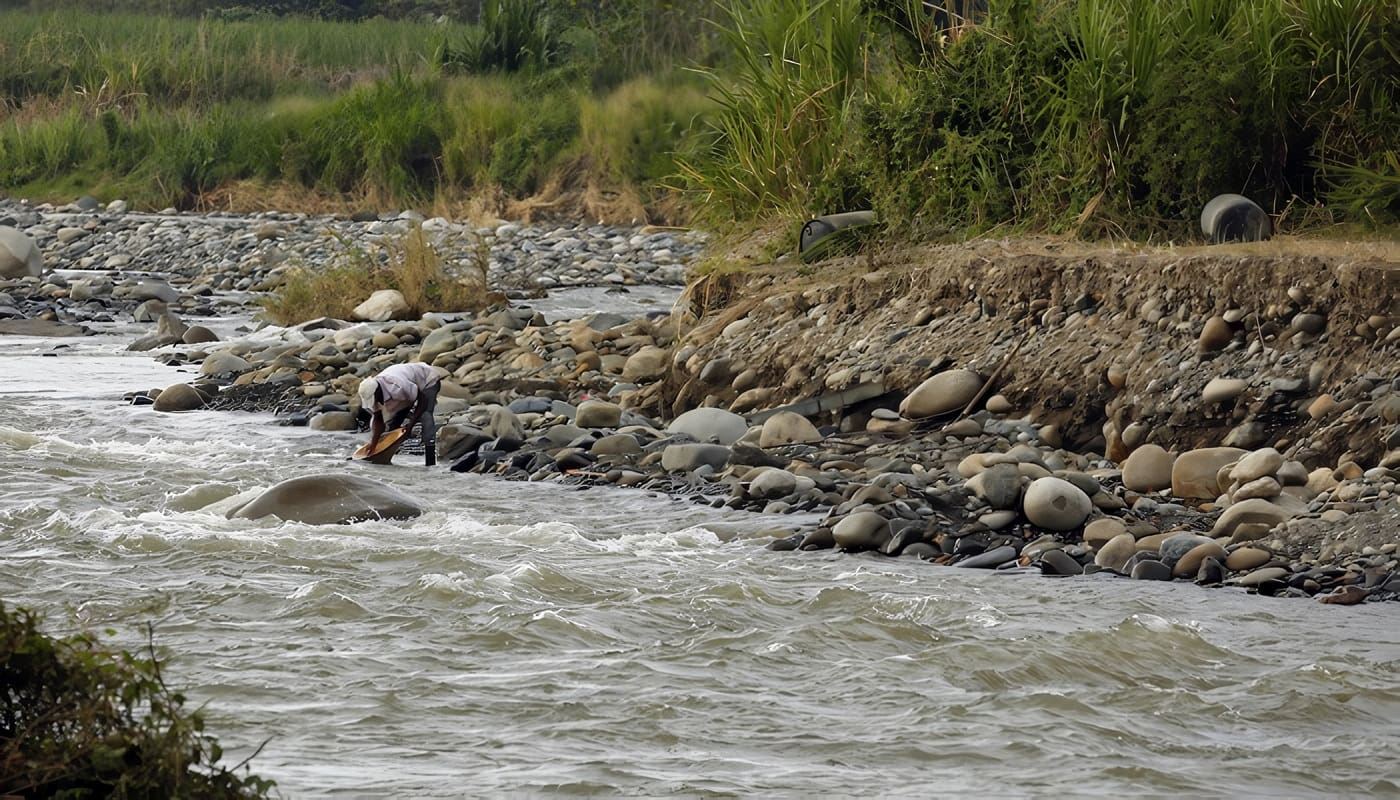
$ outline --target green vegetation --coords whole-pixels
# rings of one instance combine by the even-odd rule
[[[279,324],[293,324],[324,316],[348,320],[354,308],[376,291],[388,289],[398,290],[404,297],[413,319],[432,311],[477,311],[504,300],[504,295],[492,290],[487,279],[489,251],[481,242],[473,259],[467,264],[448,265],[432,245],[420,227],[416,227],[401,237],[387,239],[373,248],[364,249],[342,240],[342,253],[330,266],[314,269],[303,267],[291,269],[262,303],[264,315]]]
[[[1214,194],[1239,191],[1279,214],[1292,207],[1323,209],[1330,219],[1391,224],[1399,214],[1396,166],[1400,146],[1400,6],[1357,0],[1195,0],[1167,5],[1146,0],[993,0],[981,24],[949,32],[934,27],[915,1],[870,0],[864,16],[853,16],[848,0],[796,4],[777,0],[736,1],[721,29],[739,64],[707,71],[720,103],[702,159],[686,161],[684,185],[711,214],[741,221],[770,209],[789,215],[871,207],[900,236],[962,236],[999,227],[1142,237],[1195,238],[1199,209]]]
[[[112,650],[87,633],[59,639],[40,632],[35,614],[23,609],[10,609],[0,602],[0,795],[31,797],[177,797],[236,798],[269,796],[272,782],[218,764],[223,754],[215,738],[204,732],[203,713],[184,709],[185,697],[166,686],[153,646],[145,656]]]
[[[624,195],[626,216],[646,218],[643,206],[659,196],[661,180],[676,169],[670,155],[706,102],[695,78],[669,67],[648,74],[636,60],[617,57],[625,44],[611,38],[627,19],[571,6],[549,15],[531,0],[494,0],[485,4],[480,24],[406,22],[377,19],[356,23],[258,16],[245,20],[61,12],[0,11],[0,191],[36,198],[67,198],[83,192],[106,199],[122,196],[140,208],[197,208],[223,204],[243,184],[242,197],[270,194],[342,209],[358,205],[461,207],[473,197],[498,192],[518,201],[545,190],[590,192],[597,197]],[[673,9],[649,22],[653,31],[681,21]],[[612,4],[646,11],[654,0]],[[686,57],[681,49],[664,54],[665,63]],[[619,118],[598,113],[599,108],[628,112]]]
[[[497,215],[539,207],[610,221],[678,220],[698,215],[717,228],[871,207],[895,236],[955,238],[996,229],[1193,240],[1200,206],[1221,191],[1247,194],[1293,229],[1304,221],[1390,225],[1400,213],[1400,5],[1362,0],[990,0],[974,25],[944,29],[919,0],[717,0],[685,5],[663,0],[485,0],[462,5],[415,2],[379,7],[407,15],[465,9],[467,21],[435,23],[373,19],[355,23],[269,15],[291,11],[331,18],[363,18],[368,6],[355,2],[229,4],[191,0],[171,6],[192,17],[17,11],[0,16],[0,187],[10,194],[65,199],[78,193],[127,198],[139,207],[245,205],[257,194],[335,208],[374,205],[463,209],[488,196]],[[107,0],[115,8],[141,8],[143,0]]]

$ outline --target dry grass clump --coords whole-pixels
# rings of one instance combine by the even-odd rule
[[[403,235],[362,248],[342,239],[344,250],[338,259],[324,267],[301,266],[289,270],[273,293],[262,301],[263,314],[278,324],[289,325],[324,316],[342,319],[350,319],[354,308],[378,290],[393,289],[402,293],[413,318],[429,312],[458,312],[477,311],[504,300],[504,295],[491,289],[488,278],[489,251],[484,242],[478,241],[474,255],[467,263],[448,265],[419,226]]]

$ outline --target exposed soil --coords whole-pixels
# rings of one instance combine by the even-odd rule
[[[895,409],[903,396],[935,372],[954,367],[971,368],[989,380],[976,406],[999,392],[1016,414],[1048,427],[1070,449],[1104,454],[1121,464],[1134,445],[1152,442],[1174,451],[1228,444],[1248,448],[1273,446],[1309,467],[1400,468],[1400,242],[1393,238],[1351,241],[1281,237],[1264,243],[1179,247],[1115,246],[1046,238],[991,240],[888,251],[807,266],[789,257],[770,263],[771,239],[762,236],[729,248],[718,269],[689,288],[685,313],[693,327],[681,342],[681,359],[654,404],[663,417],[704,403],[749,411],[826,397],[829,424],[857,427],[877,408]],[[1378,503],[1342,504],[1352,513],[1343,520],[1301,519],[1285,527],[1279,540],[1296,554],[1357,553],[1400,541],[1400,503],[1383,495]],[[1232,400],[1207,403],[1201,392],[1213,378],[1244,378],[1248,387]],[[1202,332],[1208,318],[1228,317],[1228,344],[1203,348]],[[843,405],[855,386],[860,403]],[[751,370],[748,381],[730,379]]]
[[[1146,440],[1177,450],[1218,444],[1247,422],[1241,446],[1293,448],[1311,466],[1345,457],[1373,466],[1386,448],[1375,423],[1394,425],[1395,419],[1369,419],[1359,409],[1378,386],[1400,377],[1400,335],[1391,333],[1400,321],[1400,241],[1348,241],[1281,238],[1269,242],[1202,247],[1107,246],[1049,239],[990,240],[880,253],[805,266],[793,261],[712,273],[688,292],[695,327],[684,341],[697,349],[667,387],[668,412],[705,402],[742,403],[740,390],[702,378],[698,367],[721,357],[735,363],[726,375],[754,369],[767,406],[818,396],[865,381],[879,381],[889,393],[885,405],[940,369],[956,366],[978,371],[1022,413],[1059,428],[1067,446],[1103,451],[1133,422],[1150,428]],[[1202,403],[1201,390],[1214,377],[1245,378],[1250,387],[1231,403]],[[1224,313],[1230,320],[1231,341],[1218,351],[1202,352],[1198,342],[1207,319]],[[1339,402],[1331,413],[1314,420],[1306,410],[1323,393]],[[1321,315],[1326,330],[1299,333],[1305,315]],[[736,247],[730,262],[754,261],[761,247]],[[727,325],[750,319],[749,334],[724,333]]]

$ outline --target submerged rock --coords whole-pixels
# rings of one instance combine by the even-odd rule
[[[270,515],[286,521],[293,521],[311,524],[344,524],[373,519],[397,519],[417,517],[425,511],[423,503],[388,484],[360,476],[341,474],[322,474],[295,478],[276,484],[246,504],[230,510],[226,518],[259,519]]]

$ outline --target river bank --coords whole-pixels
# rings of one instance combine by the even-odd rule
[[[222,239],[189,233],[188,224],[99,210],[27,209],[18,226],[40,243],[52,273],[7,284],[14,316],[73,327],[129,315],[155,328],[143,341],[164,363],[200,373],[193,382],[128,391],[128,400],[167,410],[219,409],[276,410],[284,421],[353,440],[357,382],[390,363],[421,359],[441,369],[439,459],[453,470],[566,484],[642,487],[708,504],[759,511],[770,549],[837,549],[921,558],[959,567],[1172,580],[1347,603],[1396,597],[1400,393],[1397,261],[1393,244],[1268,243],[1222,248],[1104,249],[1064,242],[983,242],[823,263],[758,265],[692,280],[680,304],[644,315],[589,314],[550,319],[522,295],[548,286],[677,284],[701,247],[667,231],[497,226],[471,233],[490,242],[497,286],[515,287],[517,300],[485,314],[376,322],[327,320],[247,331],[223,342],[191,335],[182,317],[216,316],[244,303],[276,276],[276,249],[316,258],[297,230],[341,224],[286,215],[217,219],[231,231]],[[130,275],[112,231],[143,231],[175,236],[142,276]],[[416,220],[375,219],[339,235],[373,237]],[[455,222],[426,220],[448,242],[468,238]]]

